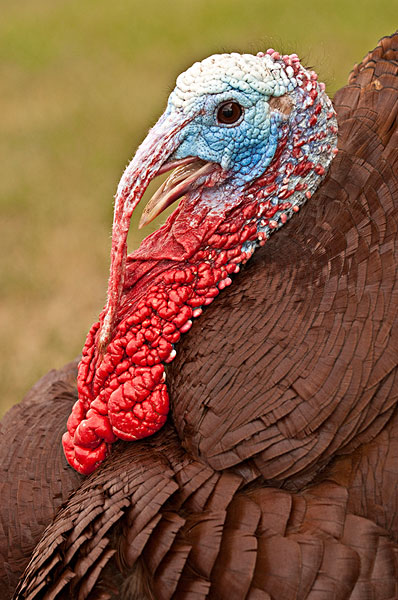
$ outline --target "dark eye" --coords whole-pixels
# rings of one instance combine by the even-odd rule
[[[217,115],[217,119],[219,123],[230,125],[236,123],[240,118],[243,112],[242,106],[236,102],[231,101],[227,101],[220,105],[218,109]]]

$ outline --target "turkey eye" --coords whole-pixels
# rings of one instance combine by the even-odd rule
[[[243,110],[241,106],[235,102],[229,101],[220,105],[218,109],[217,115],[217,119],[219,123],[230,125],[236,123],[240,118],[242,114]]]

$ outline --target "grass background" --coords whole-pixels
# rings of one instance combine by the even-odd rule
[[[351,68],[383,35],[391,33],[398,27],[398,0],[361,0],[335,0],[329,3],[289,0],[271,2],[264,0],[170,0],[166,2],[151,0],[0,0],[0,294],[1,377],[0,413],[19,400],[40,375],[74,358],[79,353],[87,331],[103,306],[107,281],[113,195],[123,169],[148,129],[162,111],[177,75],[194,61],[219,51],[246,51],[254,53],[272,46],[285,52],[297,52],[306,64],[314,67],[326,83],[330,95],[344,83]],[[139,244],[139,236],[133,232],[129,247]]]

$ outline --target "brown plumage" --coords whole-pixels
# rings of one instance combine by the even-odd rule
[[[66,466],[59,441],[75,395],[76,362],[46,376],[1,422],[1,597],[26,598],[155,598],[280,600],[285,599],[390,599],[398,597],[398,464],[398,276],[397,272],[398,246],[398,36],[388,37],[353,70],[348,85],[337,93],[334,101],[339,123],[339,151],[325,182],[301,213],[265,244],[222,296],[206,312],[180,344],[177,358],[167,370],[173,419],[154,437],[131,444],[118,442],[113,453],[100,469],[86,479]],[[47,406],[47,422],[39,422],[42,406]],[[23,409],[24,421],[17,419]]]

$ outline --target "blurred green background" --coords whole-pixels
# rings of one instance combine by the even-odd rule
[[[104,0],[0,0],[0,197],[1,291],[0,314],[1,355],[0,413],[19,400],[40,375],[71,360],[80,352],[87,331],[103,306],[107,282],[113,195],[122,172],[137,145],[160,114],[177,75],[194,61],[216,52],[229,51],[257,52],[271,46],[286,52],[297,52],[305,64],[316,68],[331,95],[344,84],[351,67],[386,34],[392,33],[398,25],[398,1],[337,0],[333,2],[242,0],[174,0],[164,1]],[[131,249],[140,242],[135,232],[130,239]]]

